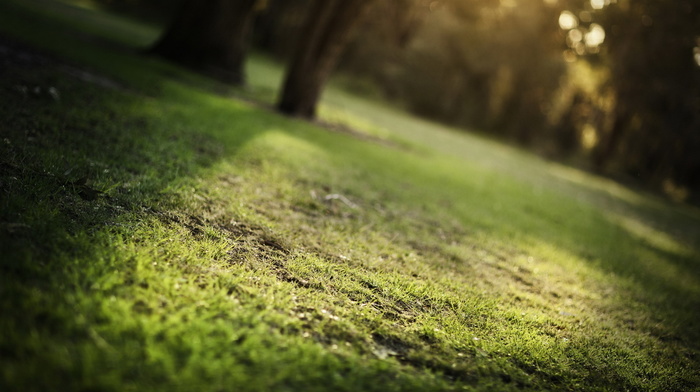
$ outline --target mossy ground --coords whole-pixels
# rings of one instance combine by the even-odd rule
[[[0,387],[4,390],[227,390],[244,391],[283,390],[628,390],[683,391],[699,389],[700,221],[698,210],[665,202],[599,178],[541,160],[515,149],[428,123],[331,88],[321,109],[325,120],[344,123],[330,128],[284,117],[266,109],[279,79],[280,66],[257,56],[249,64],[251,87],[243,91],[219,85],[135,51],[153,38],[157,30],[104,14],[46,2],[0,2],[3,56],[0,71],[0,183]]]

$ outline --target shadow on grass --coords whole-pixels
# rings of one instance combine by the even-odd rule
[[[73,41],[75,33],[63,25],[2,4],[0,10],[3,28],[28,33],[21,38],[44,45],[71,58],[69,63],[8,38],[0,38],[0,200],[0,366],[5,387],[44,390],[60,385],[67,390],[82,388],[78,374],[87,374],[92,366],[104,371],[107,378],[121,359],[115,353],[99,357],[91,366],[87,344],[109,353],[109,347],[94,331],[107,315],[97,299],[91,303],[88,297],[105,295],[96,285],[108,278],[115,268],[136,268],[128,263],[114,264],[121,257],[114,248],[125,234],[147,217],[154,205],[167,203],[169,195],[162,192],[227,157],[232,156],[251,139],[266,133],[270,125],[257,111],[244,105],[227,105],[226,112],[212,100],[192,98],[186,90],[152,76],[161,73],[160,64],[149,59],[130,57],[94,47],[95,41]],[[230,130],[225,146],[214,136],[200,134],[199,125],[185,120],[192,110],[198,110],[209,128],[219,122]],[[140,370],[127,364],[146,354],[142,335],[124,339],[136,345],[121,358],[126,362],[124,380],[137,379]],[[95,72],[83,65],[84,61],[108,70],[108,75]],[[175,361],[184,361],[187,355],[173,349]],[[170,94],[167,103],[158,102],[154,95]],[[117,388],[114,383],[105,382],[98,390]],[[161,368],[154,377],[168,377]],[[166,116],[170,122],[154,124]]]

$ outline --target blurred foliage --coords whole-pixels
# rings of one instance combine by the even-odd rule
[[[598,126],[604,132],[601,145],[597,150],[596,162],[599,166],[616,165],[630,173],[658,184],[674,198],[682,199],[687,192],[682,188],[700,189],[700,155],[696,152],[700,147],[700,64],[693,60],[694,47],[700,46],[700,0],[664,2],[644,0],[635,1],[621,0],[601,12],[601,23],[610,34],[603,60],[611,75],[606,87],[615,92],[615,107],[607,114],[614,117],[613,126],[607,129],[604,122]]]
[[[621,179],[653,187],[680,201],[700,190],[700,105],[700,0],[662,2],[647,0],[503,0],[499,1],[457,0],[447,1],[393,0],[380,3],[346,56],[344,67],[346,71],[368,79],[380,86],[386,97],[402,104],[412,111],[447,123],[474,128],[526,145],[547,156],[566,160]]]
[[[700,1],[694,0],[663,2],[644,0],[578,0],[561,2],[573,24],[569,26],[561,25],[568,46],[563,55],[570,63],[570,84],[575,91],[565,126],[579,135],[581,146],[588,150],[591,164],[599,171],[621,175],[642,181],[662,191],[675,200],[685,200],[700,190],[700,159],[696,151],[700,146],[700,63],[692,57],[700,43]],[[587,41],[594,28],[604,32],[604,39],[600,47],[589,45]],[[572,73],[583,68],[596,75],[594,81],[582,82],[580,77]]]
[[[358,91],[373,85],[376,93],[418,114],[458,126],[476,129],[529,147],[543,155],[576,164],[622,179],[653,187],[678,200],[696,199],[700,184],[700,118],[700,0],[659,1],[645,0],[384,0],[378,3],[340,63],[343,71],[357,79]],[[257,18],[254,39],[256,46],[283,59],[289,56],[311,0],[261,1],[264,11]],[[97,0],[111,7],[133,6],[170,12],[179,2],[160,0]]]

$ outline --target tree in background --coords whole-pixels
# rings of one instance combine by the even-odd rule
[[[700,46],[700,0],[664,2],[642,0],[612,4],[602,16],[601,22],[610,32],[608,51],[611,75],[610,84],[616,93],[617,103],[613,112],[614,126],[603,135],[596,156],[596,164],[601,168],[616,164],[632,175],[637,175],[663,187],[669,194],[680,186],[700,189],[700,65],[693,57],[694,47]]]
[[[431,13],[431,9],[439,7],[441,2],[429,0],[384,0],[376,4],[374,10],[364,21],[360,30],[355,39],[351,41],[339,65],[340,70],[353,75],[356,80],[348,87],[358,92],[383,96],[389,100],[402,101],[402,87],[395,76],[405,68],[405,55],[416,36],[422,29],[423,24]]]
[[[156,44],[151,48],[151,52],[170,60],[194,69],[221,80],[237,84],[244,84],[244,61],[247,49],[248,35],[259,0],[186,0],[173,22]]]
[[[319,99],[324,85],[337,62],[354,29],[358,24],[363,16],[377,0],[316,0],[312,4],[303,27],[297,40],[296,48],[288,66],[283,86],[277,107],[282,112],[286,114],[308,118],[313,118],[316,113],[316,106]]]
[[[225,81],[242,84],[244,80],[243,68],[248,35],[256,9],[268,2],[259,0],[209,0],[205,2],[194,0],[185,0],[180,12],[162,37],[154,46],[151,51],[156,54]],[[311,5],[302,28],[298,32],[297,41],[286,76],[278,105],[280,111],[287,114],[310,118],[315,116],[316,105],[324,85],[355,28],[362,17],[376,0],[316,0]],[[294,2],[293,6],[307,5],[302,2]]]
[[[363,77],[369,77],[373,84],[381,87],[386,97],[399,102],[412,112],[448,123],[483,130],[527,144],[538,139],[547,122],[546,107],[559,86],[559,79],[567,71],[561,55],[559,32],[556,22],[557,9],[538,0],[503,1],[465,0],[424,1],[419,0],[393,0],[381,2],[381,12],[373,13],[352,46],[341,69]]]
[[[566,31],[571,63],[576,64],[584,63],[601,75],[602,82],[597,87],[584,93],[587,98],[578,100],[572,108],[573,112],[585,113],[574,126],[585,127],[590,140],[590,157],[593,165],[599,172],[634,178],[662,190],[674,199],[682,200],[688,197],[691,190],[700,191],[700,109],[700,58],[694,58],[694,53],[700,52],[700,0],[682,0],[671,2],[644,0],[631,1],[569,0],[562,15],[571,21],[562,27]],[[596,30],[602,45],[591,45],[589,39],[595,40]]]

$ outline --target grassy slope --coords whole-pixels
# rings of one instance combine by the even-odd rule
[[[673,206],[594,177],[541,161],[522,152],[421,121],[333,90],[326,95],[323,115],[390,141],[386,143],[358,138],[280,116],[226,95],[270,99],[280,69],[261,58],[250,64],[252,90],[232,91],[153,59],[133,55],[129,49],[152,39],[154,31],[112,17],[41,3],[41,14],[0,2],[0,29],[70,60],[15,60],[0,73],[1,161],[0,388],[10,390],[162,390],[691,390],[700,388],[698,376],[700,286],[697,211]],[[60,92],[59,102],[45,92],[50,85]]]

